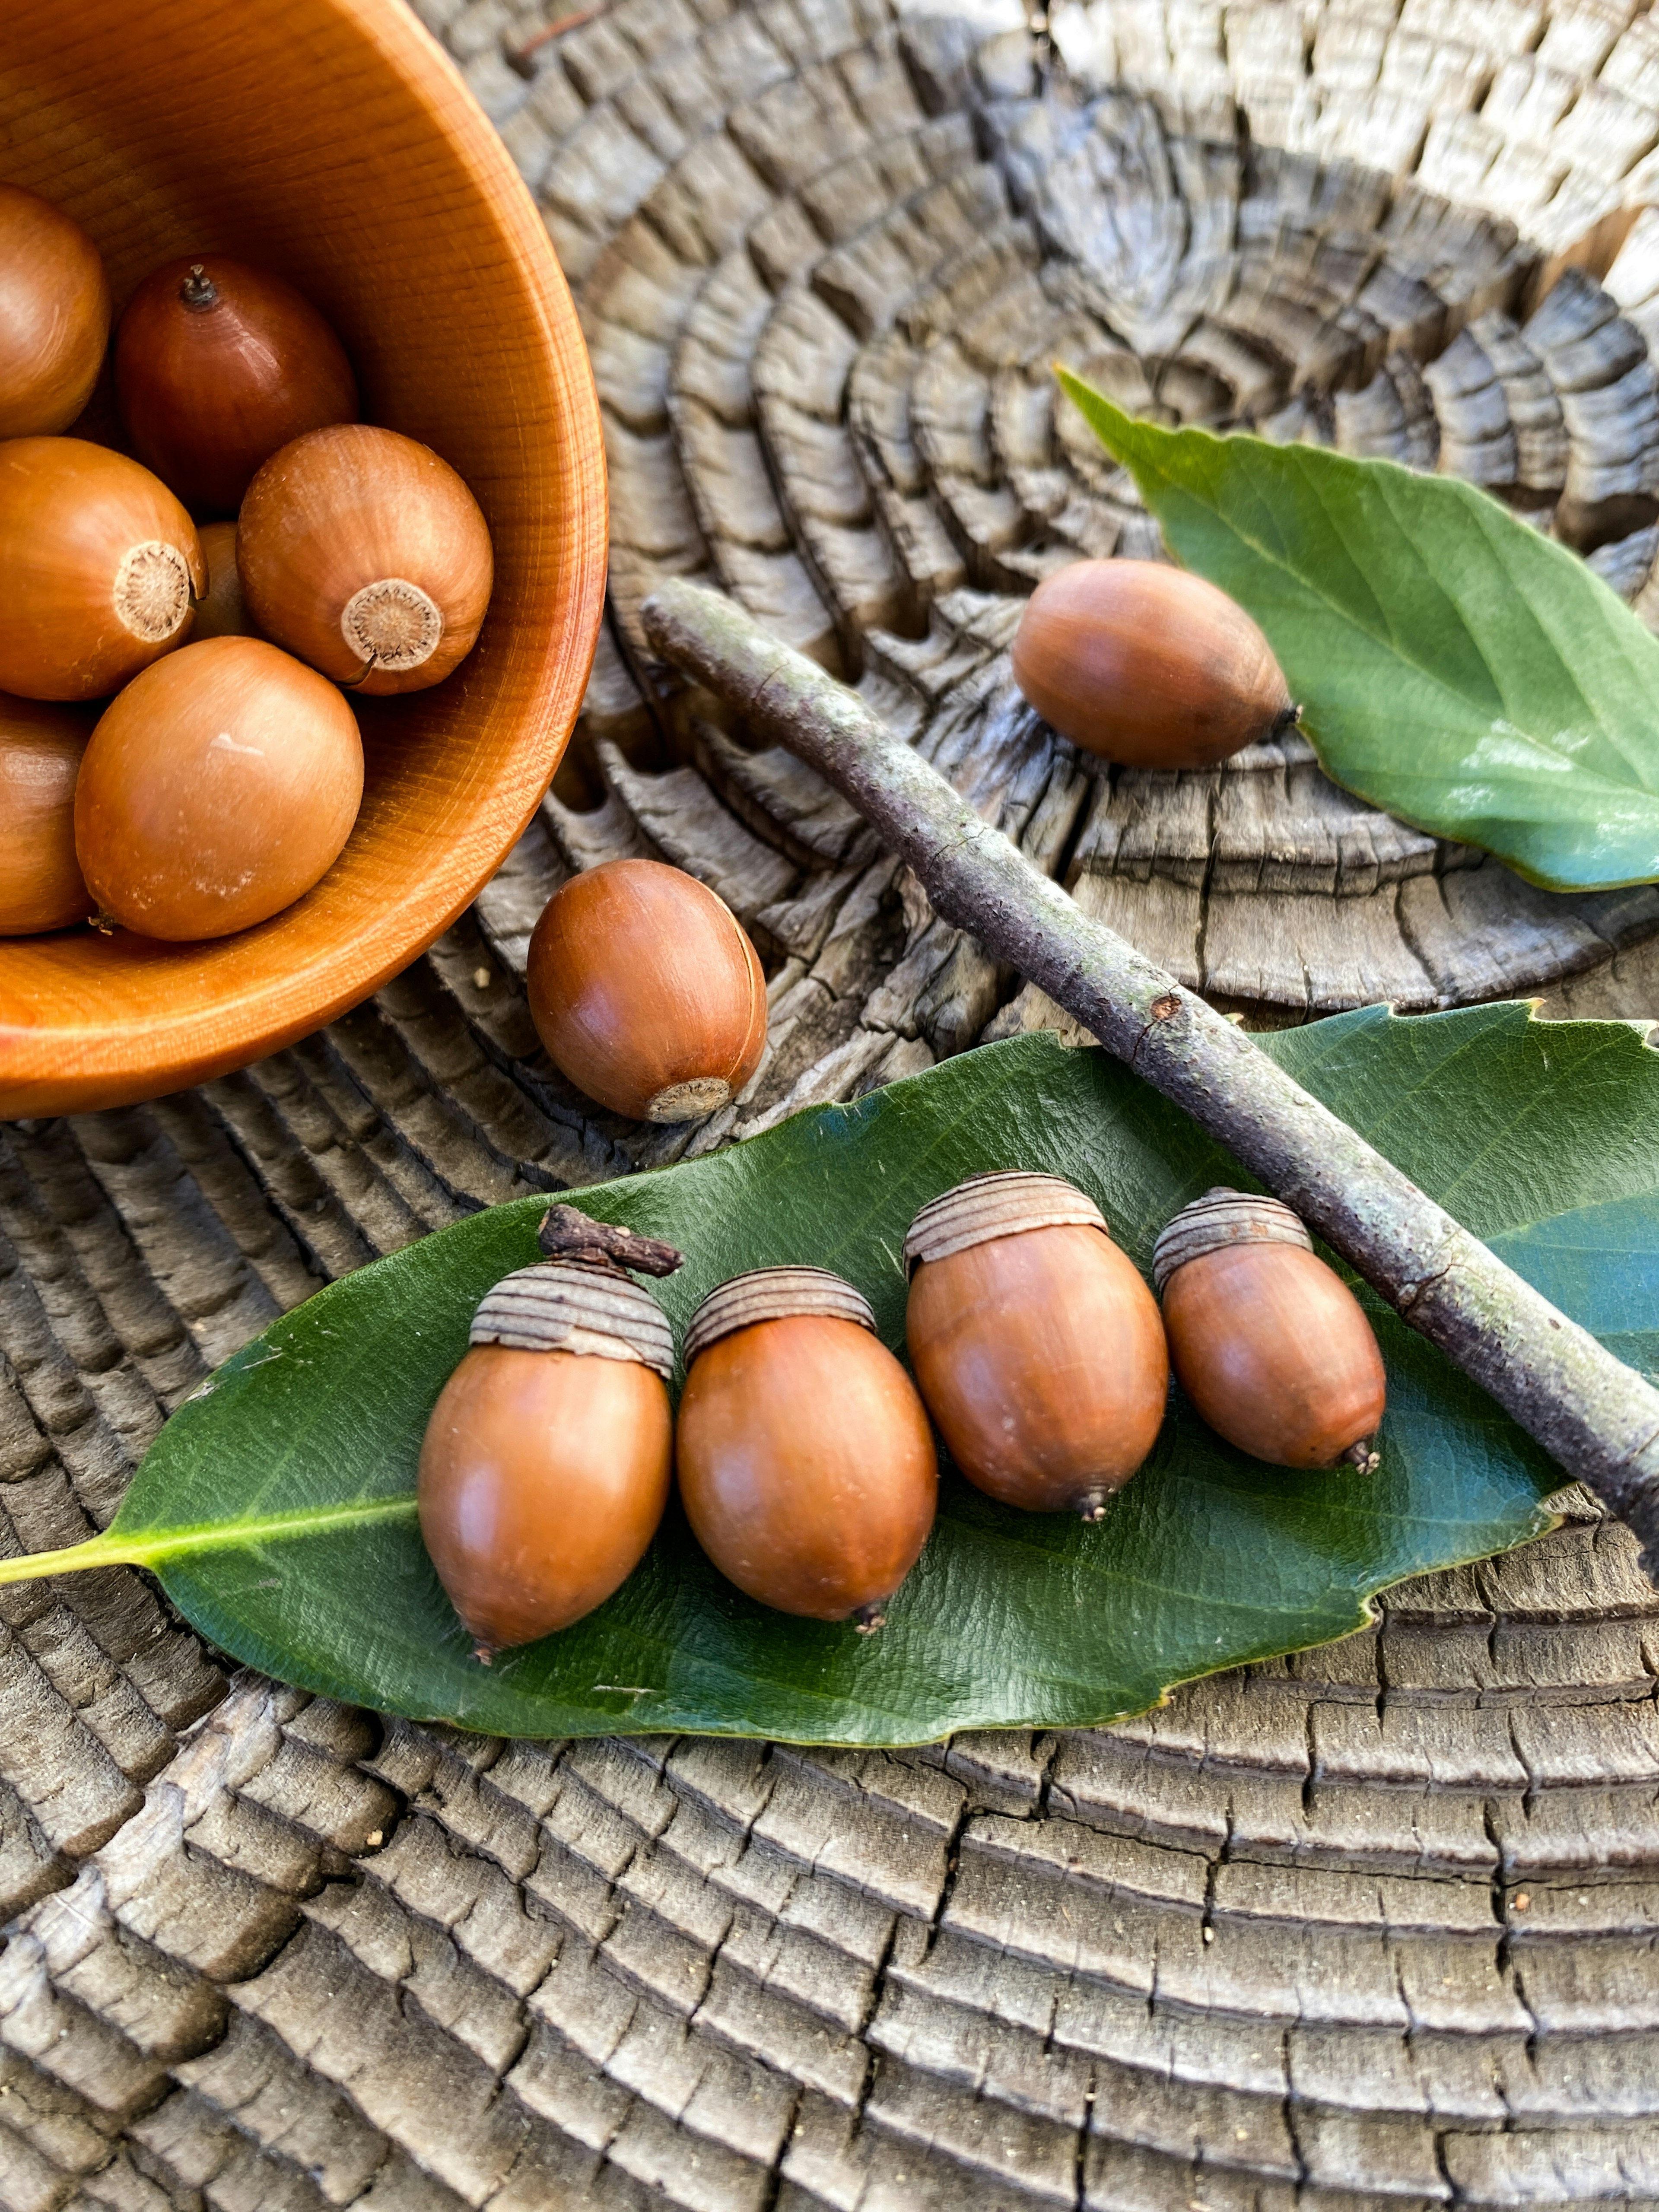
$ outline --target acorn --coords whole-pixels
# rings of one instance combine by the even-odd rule
[[[1164,1419],[1169,1393],[1169,1356],[1158,1308],[1137,1269],[1113,1242],[1099,1208],[1066,1181],[1045,1174],[1006,1171],[973,1176],[923,1207],[911,1224],[903,1249],[910,1281],[906,1326],[910,1359],[922,1397],[957,1466],[973,1485],[1006,1504],[1040,1512],[1072,1511],[1095,1521],[1150,1453]]]
[[[354,374],[340,342],[320,313],[295,289],[272,273],[222,254],[173,260],[141,283],[122,315],[116,337],[114,367],[118,407],[135,453],[183,499],[195,507],[234,513],[258,468],[278,449],[312,429],[357,419],[358,397]]]
[[[789,1613],[831,1622],[852,1618],[866,1633],[883,1625],[886,1605],[919,1557],[933,1524],[937,1502],[937,1460],[925,1409],[902,1367],[877,1337],[872,1309],[853,1285],[817,1267],[776,1267],[743,1274],[719,1286],[697,1308],[685,1337],[686,1379],[675,1431],[678,1482],[687,1516],[701,1546],[725,1577],[759,1602]]]
[[[765,973],[744,930],[718,896],[691,876],[659,862],[628,858],[580,872],[552,895],[532,935],[526,983],[532,1020],[550,1058],[565,1076],[599,1103],[633,1119],[666,1123],[702,1117],[727,1104],[755,1073],[767,1040]]]
[[[193,602],[205,587],[206,574],[195,526],[185,507],[157,477],[131,459],[81,439],[40,436],[10,440],[0,450],[0,690],[38,700],[80,701],[106,696],[189,635]]]
[[[196,609],[191,635],[192,643],[225,635],[254,636],[259,635],[246,602],[236,561],[236,523],[217,520],[199,526],[198,537],[207,576],[206,590]]]
[[[547,1260],[511,1273],[486,1294],[472,1321],[469,1348],[442,1390],[428,1421],[418,1466],[417,1504],[422,1535],[442,1584],[484,1664],[496,1653],[567,1628],[603,1602],[633,1571],[655,1534],[669,1494],[672,1434],[667,1383],[673,1364],[672,1333],[662,1310],[628,1271],[665,1277],[682,1264],[672,1246],[589,1219],[563,1205],[549,1210],[538,1238]]]
[[[1053,728],[1085,750],[1126,766],[1169,770],[1207,768],[1249,744],[1285,732],[1299,718],[1267,637],[1241,606],[1206,580],[1164,562],[1112,558],[1073,562],[1043,580],[1027,602],[1012,645],[1012,668],[1020,692]]]
[[[1384,1412],[1386,1380],[1382,1356],[1368,1318],[1350,1289],[1314,1252],[1309,1231],[1293,1210],[1274,1199],[1217,1187],[1190,1204],[1167,1224],[1155,1247],[1153,1269],[1176,1374],[1185,1393],[1206,1423],[1241,1450],[1272,1464],[1300,1468],[1329,1468],[1345,1462],[1367,1473],[1381,1463],[1371,1442]]]
[[[355,714],[338,689],[293,658],[259,639],[225,636],[191,644],[141,673],[106,708],[88,745],[75,798],[76,850],[87,882],[106,916],[143,935],[169,940],[207,939],[248,927],[283,909],[319,882],[343,850],[357,816],[363,785],[363,756]]]
[[[95,908],[76,860],[74,841],[74,803],[76,781],[93,725],[89,710],[0,696],[0,938],[67,928],[88,918]]]
[[[111,298],[100,253],[74,220],[37,194],[15,185],[0,184],[0,439],[57,434],[76,421],[90,397],[102,362],[111,319]]]
[[[297,438],[266,459],[252,481],[238,516],[237,558],[248,605],[260,632],[334,680],[378,696],[428,688],[447,676],[472,647],[494,587],[489,532],[477,501],[459,474],[428,447],[391,430],[360,423],[340,423]]]

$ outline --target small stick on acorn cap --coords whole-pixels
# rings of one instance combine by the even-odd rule
[[[568,1204],[551,1206],[538,1229],[538,1243],[546,1260],[592,1267],[617,1274],[633,1273],[662,1278],[674,1273],[684,1263],[684,1255],[666,1242],[641,1235],[628,1228],[593,1219]]]

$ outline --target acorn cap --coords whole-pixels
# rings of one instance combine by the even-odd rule
[[[1312,1251],[1312,1238],[1301,1219],[1289,1206],[1271,1197],[1217,1186],[1192,1202],[1167,1224],[1155,1244],[1152,1267],[1154,1284],[1160,1297],[1171,1276],[1183,1265],[1226,1246],[1243,1243],[1279,1243]]]
[[[769,1321],[808,1315],[848,1321],[874,1333],[876,1326],[871,1305],[854,1287],[831,1272],[810,1266],[781,1266],[753,1271],[732,1279],[711,1291],[696,1310],[684,1335],[684,1353],[688,1370],[700,1353],[719,1340],[742,1328]]]
[[[631,1279],[579,1264],[552,1261],[529,1266],[502,1279],[485,1295],[472,1319],[471,1345],[493,1345],[537,1352],[557,1351],[638,1362],[668,1380],[673,1367],[673,1339],[668,1319],[647,1291]]]
[[[1105,1218],[1091,1200],[1064,1179],[1042,1173],[1012,1170],[989,1172],[971,1176],[923,1206],[915,1217],[905,1239],[903,1255],[907,1275],[922,1262],[937,1261],[983,1242],[1054,1225],[1086,1225],[1110,1236]]]

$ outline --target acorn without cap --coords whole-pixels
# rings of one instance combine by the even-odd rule
[[[741,924],[714,891],[681,870],[647,859],[623,859],[580,872],[553,894],[536,926],[527,954],[526,988],[532,1019],[551,1059],[566,1077],[605,1107],[635,1119],[668,1123],[701,1118],[726,1106],[755,1073],[766,1044],[767,986],[759,958]]]
[[[417,1487],[421,1532],[440,1578],[481,1660],[570,1626],[612,1595],[640,1561],[659,1525],[669,1490],[672,1429],[666,1385],[674,1355],[667,1317],[627,1270],[665,1276],[682,1263],[672,1248],[557,1206],[544,1218],[539,1240],[550,1261],[511,1273],[484,1297],[471,1323],[471,1344],[432,1412],[421,1454]]]
[[[1012,672],[1022,694],[1054,729],[1085,750],[1129,767],[1170,770],[1207,768],[1250,744],[1284,733],[1298,717],[1267,637],[1243,608],[1209,581],[1164,562],[1115,558],[1071,562],[1042,580],[1026,604],[1012,649]]]
[[[100,257],[91,240],[70,216],[40,196],[15,184],[0,183],[0,439],[57,434],[76,421],[91,396],[101,365],[110,324],[111,297]]]
[[[1379,1463],[1371,1443],[1384,1411],[1386,1381],[1382,1356],[1369,1321],[1352,1291],[1314,1252],[1307,1229],[1291,1209],[1276,1200],[1218,1187],[1194,1201],[1168,1223],[1155,1248],[1153,1267],[1176,1374],[1188,1397],[1207,1424],[1240,1449],[1269,1463],[1299,1468],[1329,1468],[1345,1461],[1368,1472]]]
[[[819,1267],[783,1267],[758,1270],[722,1284],[696,1309],[684,1341],[688,1372],[675,1432],[678,1482],[688,1519],[702,1547],[722,1573],[752,1598],[786,1613],[824,1620],[854,1619],[863,1631],[880,1626],[889,1601],[920,1555],[933,1522],[937,1496],[937,1460],[925,1410],[903,1368],[876,1336],[871,1308],[852,1285]]]
[[[207,577],[197,531],[186,510],[161,482],[133,459],[81,439],[39,436],[0,442],[0,683],[12,695],[48,701],[78,702],[105,696],[184,642]]]
[[[138,287],[123,313],[113,353],[117,400],[134,451],[179,496],[198,507],[234,514],[258,466],[280,448],[313,428],[356,420],[359,400],[352,369],[333,330],[307,299],[276,274],[226,256],[211,254],[177,259],[153,271]]]
[[[458,472],[424,444],[381,427],[340,422],[296,438],[264,460],[249,485],[238,516],[237,560],[249,610],[261,633],[336,682],[374,696],[426,689],[447,677],[472,648],[494,588],[490,534],[477,501]]]
[[[75,854],[74,817],[76,787],[93,726],[89,710],[0,696],[0,938],[61,929],[88,920],[95,908]]]
[[[1073,1185],[1049,1175],[1006,1171],[972,1177],[924,1207],[911,1225],[903,1250],[910,1278],[906,1335],[921,1393],[959,1468],[975,1486],[1008,1504],[1038,1511],[1073,1510],[1092,1521],[1140,1465],[1155,1443],[1168,1404],[1169,1359],[1158,1309],[1137,1269],[1112,1242],[1098,1207]]]

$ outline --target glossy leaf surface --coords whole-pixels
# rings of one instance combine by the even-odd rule
[[[1603,889],[1659,879],[1659,641],[1581,558],[1517,519],[1492,495],[1455,477],[1419,474],[1394,463],[1196,428],[1174,430],[1132,416],[1062,368],[1061,383],[1109,451],[1129,469],[1177,560],[1222,587],[1255,617],[1273,645],[1322,765],[1336,782],[1420,829],[1491,850],[1536,884],[1561,890]]]

